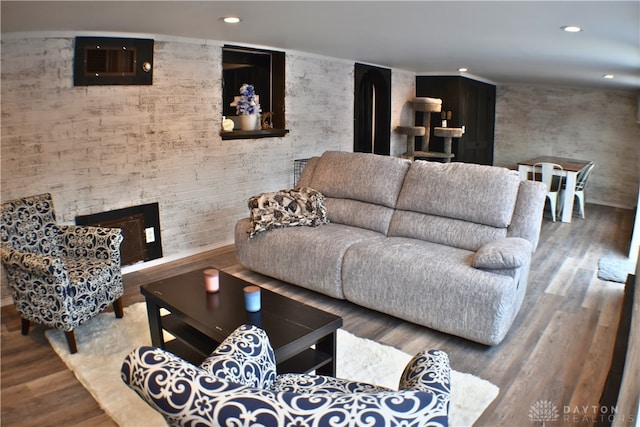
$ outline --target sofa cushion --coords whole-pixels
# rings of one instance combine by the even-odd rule
[[[389,228],[388,237],[407,237],[473,251],[477,251],[480,247],[489,242],[506,237],[507,229],[494,227],[467,221],[408,211],[395,211]]]
[[[456,162],[452,163],[442,163],[423,161],[414,161],[408,172],[398,199],[397,209],[417,212],[473,222],[499,228],[506,228],[510,224],[517,198],[520,181],[517,172],[497,167]]]
[[[394,208],[405,176],[410,165],[409,160],[393,157],[376,155],[368,153],[354,153],[334,151],[327,151],[320,158],[315,167],[311,181],[309,185],[319,191],[327,198],[350,199]]]
[[[344,298],[341,278],[343,255],[348,248],[355,243],[383,237],[380,233],[366,229],[330,223],[323,225],[321,229],[309,227],[295,227],[283,229],[276,229],[267,233],[261,233],[250,239],[246,231],[250,220],[246,218],[236,223],[235,236],[235,244],[238,260],[244,267],[278,279],[340,299]]]
[[[474,252],[415,239],[389,237],[352,245],[345,254],[342,271],[344,295],[347,300],[367,308],[378,310],[396,317],[444,332],[456,335],[489,345],[495,345],[503,340],[519,308],[517,303],[518,289],[516,278],[488,270],[473,268],[470,263]]]
[[[375,231],[385,235],[388,231],[390,223],[393,216],[394,210],[385,206],[347,199],[326,198],[325,204],[327,211],[327,218],[332,223],[348,225]]]
[[[309,374],[286,373],[277,375],[272,391],[281,392],[304,393],[322,394],[331,393],[357,393],[372,392],[393,391],[385,387],[367,383],[345,379],[321,375]]]
[[[284,190],[276,192],[264,193],[252,197],[247,201],[250,211],[251,225],[248,231],[251,237],[260,232],[291,226],[316,226],[327,223],[326,209],[324,205],[324,196],[313,188],[305,187],[298,190]]]
[[[532,245],[529,241],[522,238],[512,237],[501,239],[486,244],[480,248],[472,258],[472,266],[476,268],[495,269],[500,269],[517,268],[522,266],[528,261],[531,256],[532,250]]]

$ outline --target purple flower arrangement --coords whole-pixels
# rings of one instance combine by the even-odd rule
[[[261,113],[260,105],[258,102],[258,97],[255,93],[254,86],[247,84],[243,84],[240,90],[240,96],[237,102],[236,107],[236,111],[237,115],[246,115],[257,114]]]

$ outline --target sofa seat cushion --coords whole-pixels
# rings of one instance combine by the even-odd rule
[[[510,225],[516,202],[520,181],[517,172],[498,167],[463,163],[442,163],[423,161],[414,161],[407,173],[397,204],[397,209],[422,213],[467,221],[503,229]]]
[[[273,230],[267,233],[261,233],[250,239],[247,231],[251,221],[247,218],[236,223],[235,236],[236,252],[240,263],[251,270],[337,298],[344,299],[341,280],[343,254],[353,244],[382,237],[382,234],[370,230],[338,224],[329,223],[320,227],[297,227]]]
[[[277,375],[272,391],[281,392],[306,393],[320,394],[333,393],[355,393],[372,392],[393,391],[385,387],[367,383],[345,379],[320,375],[288,373]]]
[[[260,232],[286,227],[297,226],[316,226],[327,223],[326,209],[324,205],[324,196],[319,192],[307,186],[298,190],[283,190],[276,192],[264,193],[251,197],[248,201],[248,206],[250,210],[251,226],[248,231],[251,238]]]
[[[518,274],[509,275],[473,268],[470,263],[475,252],[409,238],[390,237],[354,244],[345,254],[342,274],[345,299],[373,310],[384,309],[385,313],[434,329],[490,345],[498,344],[507,332],[518,309],[517,284]]]

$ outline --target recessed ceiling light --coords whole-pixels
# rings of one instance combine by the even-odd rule
[[[602,76],[603,78],[608,79],[613,79],[615,76],[612,74],[606,74]]]
[[[460,72],[467,72],[468,70],[467,68],[463,67],[462,67],[457,70]]]
[[[564,26],[560,28],[566,32],[570,32],[575,33],[580,32],[582,31],[581,27],[575,26]]]
[[[240,22],[240,18],[232,16],[228,17],[225,17],[221,19],[226,23],[234,24]]]

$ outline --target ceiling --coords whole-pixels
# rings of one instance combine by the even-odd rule
[[[522,82],[640,90],[640,1],[301,1],[2,1],[1,5],[1,29],[3,38],[14,32],[41,32],[58,31],[87,32],[93,35],[110,35],[123,32],[147,37],[172,36],[212,40],[292,51],[300,51],[424,74],[457,74],[460,67],[469,68],[465,74],[500,84]],[[223,24],[220,17],[237,15],[243,20],[237,25]],[[568,33],[561,30],[564,25],[578,25],[584,29],[578,33]],[[614,74],[615,79],[602,79],[603,74]]]

